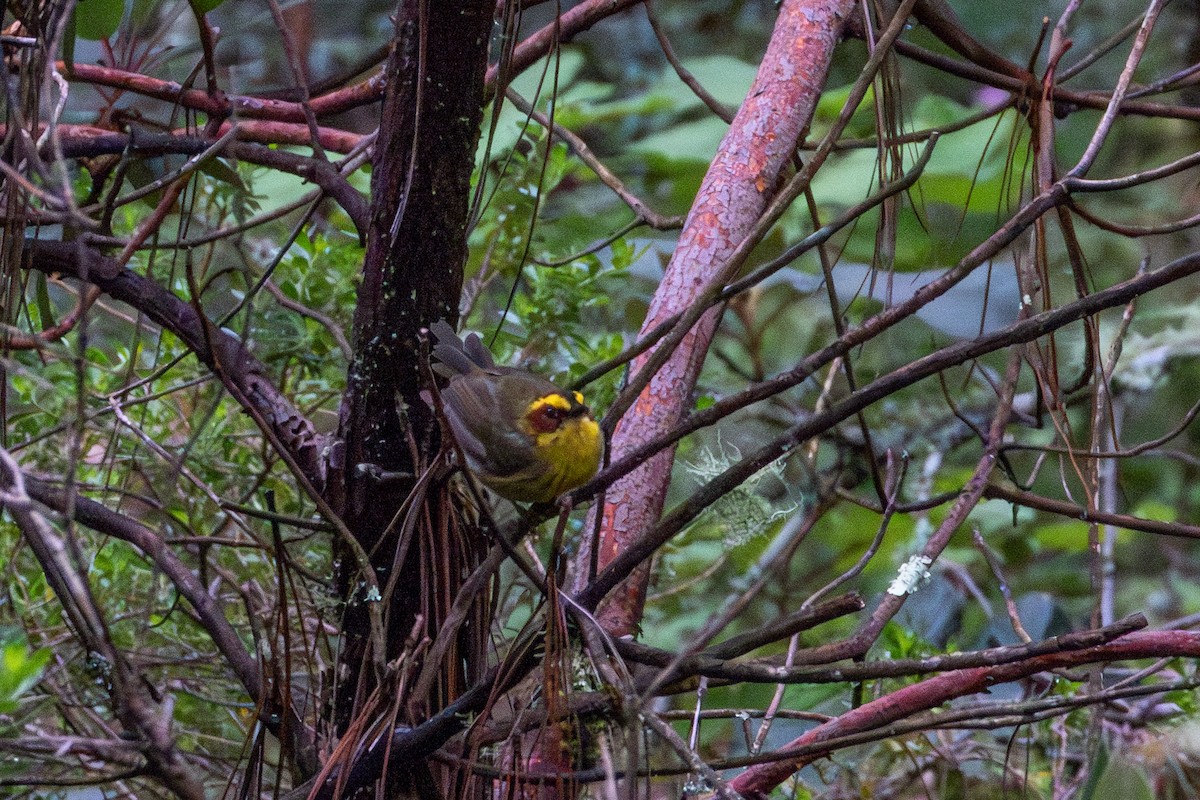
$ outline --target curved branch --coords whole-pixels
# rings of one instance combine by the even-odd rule
[[[285,460],[297,470],[306,484],[319,489],[326,484],[326,455],[336,442],[331,436],[318,434],[312,423],[278,389],[266,373],[266,369],[237,338],[199,315],[195,308],[149,278],[119,265],[115,259],[104,256],[80,242],[26,240],[24,248],[24,266],[49,274],[72,277],[94,285],[106,294],[141,311],[153,321],[178,337],[215,373],[237,401],[270,429],[266,431],[284,450]]]
[[[959,22],[957,15],[945,0],[918,0],[913,7],[913,16],[944,44],[977,66],[1027,84],[1034,80],[1030,72],[983,45]]]

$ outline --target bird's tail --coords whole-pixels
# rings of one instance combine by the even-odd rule
[[[451,326],[442,318],[430,325],[430,331],[438,341],[431,352],[439,363],[434,365],[434,370],[445,377],[449,377],[455,374],[468,374],[477,370],[492,371],[496,369],[495,362],[477,334],[472,332],[464,340],[460,339]]]

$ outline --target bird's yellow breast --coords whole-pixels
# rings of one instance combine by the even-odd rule
[[[557,430],[537,435],[535,446],[540,457],[551,464],[547,490],[552,497],[581,485],[593,476],[598,468],[602,452],[602,440],[597,422],[588,416],[566,419]]]

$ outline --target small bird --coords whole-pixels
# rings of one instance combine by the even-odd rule
[[[450,382],[441,392],[445,415],[467,462],[466,467],[488,487],[501,496],[518,502],[547,503],[590,479],[598,471],[603,445],[599,427],[579,392],[565,392],[546,380],[525,370],[497,366],[476,333],[469,334],[464,343],[445,320],[439,320],[429,328],[438,341],[432,352],[438,363],[432,368]]]

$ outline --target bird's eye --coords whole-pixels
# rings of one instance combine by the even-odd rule
[[[566,411],[555,406],[547,405],[542,405],[531,410],[527,418],[530,425],[539,433],[549,433],[555,431],[566,417]]]

